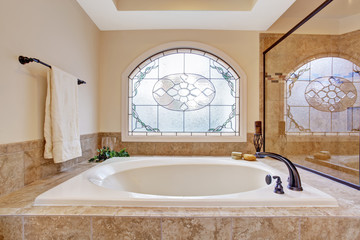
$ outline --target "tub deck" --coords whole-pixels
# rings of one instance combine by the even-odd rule
[[[48,179],[39,181],[29,185],[20,190],[0,198],[0,234],[6,239],[38,239],[42,237],[52,237],[62,239],[72,237],[76,239],[96,239],[100,238],[111,239],[115,236],[120,236],[132,238],[169,239],[174,236],[193,237],[200,236],[213,240],[215,235],[219,239],[259,238],[273,235],[285,239],[309,239],[314,236],[332,239],[360,239],[360,191],[345,186],[308,172],[298,168],[303,181],[333,196],[338,200],[339,208],[323,207],[319,208],[287,207],[282,208],[276,207],[215,207],[208,208],[198,207],[194,208],[180,207],[136,207],[62,206],[53,207],[39,206],[33,206],[35,198],[41,193],[90,168],[93,164],[81,164],[70,171],[61,173]],[[268,165],[287,173],[286,165],[275,160],[267,159],[261,159]],[[258,231],[259,226],[267,231]]]
[[[287,184],[288,173],[284,174],[258,161],[244,161],[234,160],[229,157],[158,157],[147,157],[113,158],[81,174],[38,196],[35,200],[35,206],[110,206],[143,207],[269,207],[338,207],[337,202],[333,197],[303,182],[303,191],[293,191],[286,188]],[[265,176],[268,174],[280,176],[283,182],[285,194],[274,194],[275,181],[270,185],[265,184]]]

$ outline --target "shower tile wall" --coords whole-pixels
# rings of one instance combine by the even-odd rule
[[[44,144],[44,140],[37,140],[17,143],[5,144],[0,145],[0,196],[13,192],[37,180],[43,179],[70,168],[81,162],[86,161],[95,155],[98,144],[98,134],[90,134],[81,136],[82,157],[76,158],[60,164],[54,164],[52,159],[43,159]]]
[[[360,30],[341,35],[330,35],[294,34],[290,36],[269,52],[266,56],[266,133],[266,151],[276,152],[287,156],[298,163],[321,171],[325,171],[334,176],[344,179],[346,167],[342,168],[338,168],[334,166],[329,167],[324,165],[320,166],[318,162],[307,162],[306,157],[320,151],[329,151],[331,154],[339,157],[339,161],[343,158],[352,155],[358,159],[359,149],[359,135],[353,133],[347,136],[331,135],[312,135],[312,133],[304,133],[300,136],[287,134],[283,136],[279,133],[283,132],[279,127],[279,122],[284,120],[285,105],[284,100],[284,85],[286,76],[297,67],[314,58],[327,57],[341,57],[349,60],[360,66]],[[281,34],[260,34],[260,53],[282,36]],[[354,176],[344,180],[355,182],[358,184],[358,171]],[[322,118],[318,120],[322,125],[328,123]],[[260,92],[262,99],[262,87],[262,82]]]
[[[313,57],[338,56],[343,56],[347,58],[351,57],[351,60],[358,64],[360,63],[360,42],[355,40],[360,38],[360,30],[342,35],[301,35],[294,34],[287,39],[280,45],[271,51],[267,58],[267,68],[275,72],[266,72],[267,88],[267,97],[266,101],[267,107],[267,133],[269,137],[267,140],[267,145],[271,149],[273,148],[278,150],[278,121],[283,120],[284,104],[283,98],[284,90],[283,81],[287,74],[297,66],[301,65],[304,62],[299,62],[300,59],[309,59]],[[324,150],[321,143],[326,139],[328,149],[334,149],[329,142],[329,136],[320,137],[314,146],[312,137],[302,136],[304,137],[295,137],[287,140],[287,154],[297,153],[303,149],[299,148],[299,144],[307,150]],[[354,151],[358,151],[358,146],[355,147],[357,141],[353,141],[355,137],[350,136],[338,142],[336,138],[333,142],[341,143],[334,148],[352,155]],[[282,35],[277,34],[261,34],[260,40],[261,52]]]

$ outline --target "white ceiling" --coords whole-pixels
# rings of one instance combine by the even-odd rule
[[[184,8],[180,3],[189,2],[189,0],[133,0],[133,4],[129,4],[129,0],[76,0],[85,11],[100,30],[127,30],[162,29],[200,29],[223,30],[243,30],[266,31],[296,0],[246,0],[244,5],[230,5],[240,1],[228,0],[217,1],[206,0],[190,0],[205,3],[213,2],[216,5],[207,5],[200,11],[201,6],[197,5],[190,9],[189,7]],[[167,5],[165,10],[160,1],[177,2],[177,5]],[[119,11],[122,3],[127,3],[127,7]],[[227,6],[227,8],[215,6],[220,3]],[[149,5],[150,2],[153,6],[151,8],[147,7],[144,9],[143,5]],[[221,11],[214,11],[215,7]]]

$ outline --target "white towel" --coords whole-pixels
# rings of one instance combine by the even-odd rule
[[[69,74],[54,66],[48,71],[47,82],[48,85],[45,110],[45,118],[44,129],[45,145],[44,158],[53,158],[55,163],[64,162],[64,161],[78,157],[82,155],[80,140],[80,135],[78,119],[78,91],[77,78]]]

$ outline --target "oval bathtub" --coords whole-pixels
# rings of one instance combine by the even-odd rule
[[[154,195],[191,197],[192,196],[207,196],[239,193],[258,189],[267,186],[264,180],[265,176],[270,172],[257,166],[237,165],[229,161],[223,162],[224,161],[213,160],[210,164],[208,160],[201,159],[193,160],[183,160],[179,163],[171,164],[171,161],[165,160],[152,160],[148,162],[142,161],[135,161],[131,162],[126,165],[122,162],[115,162],[102,166],[91,172],[88,176],[89,181],[99,186],[120,191]],[[151,166],[146,165],[151,163]]]
[[[281,173],[260,162],[251,162],[232,160],[231,158],[207,157],[132,157],[130,158],[114,158],[96,166],[73,178],[38,196],[35,201],[34,205],[85,205],[108,206],[186,206],[193,207],[204,206],[208,207],[231,206],[241,206],[245,207],[256,206],[293,206],[336,206],[337,202],[334,198],[316,189],[304,184],[304,191],[298,192],[289,190],[284,186],[285,194],[281,195],[273,192],[274,184],[268,186],[265,182],[266,174],[279,175],[284,179],[288,178],[285,174]]]

